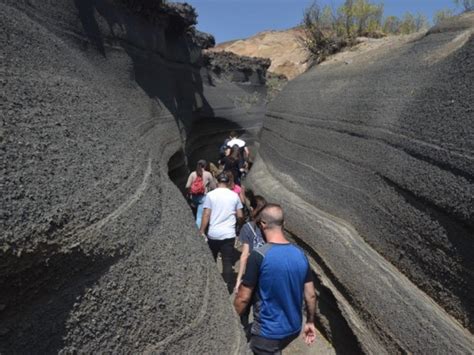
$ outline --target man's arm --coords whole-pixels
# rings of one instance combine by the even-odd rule
[[[306,305],[306,321],[309,323],[314,323],[314,318],[316,307],[316,298],[314,285],[312,281],[310,281],[305,283],[304,288],[304,297]]]
[[[249,150],[247,146],[245,146],[244,149],[244,157],[247,162],[248,160],[250,155]]]
[[[243,275],[244,275],[249,255],[249,244],[243,242],[242,249],[239,264],[239,269],[236,282],[235,292],[237,293],[242,280]]]
[[[205,232],[208,226],[210,219],[211,211],[212,210],[208,208],[204,208],[202,217],[200,230],[199,233],[200,236],[205,235]]]
[[[262,255],[258,254],[257,252],[253,251],[250,255],[248,259],[246,267],[246,271],[241,284],[239,287],[236,297],[234,301],[234,305],[235,309],[240,316],[249,304],[251,300],[252,293],[257,284],[259,276],[259,272],[262,260]]]
[[[236,311],[239,315],[243,315],[244,311],[248,306],[250,302],[253,290],[253,287],[249,287],[242,284],[239,287],[238,292],[235,298],[234,303],[234,307]]]
[[[312,344],[315,340],[316,336],[316,330],[314,324],[314,317],[316,309],[316,297],[314,285],[312,279],[304,284],[304,296],[306,307],[306,322],[304,326],[303,333],[304,339],[306,344],[308,345]]]

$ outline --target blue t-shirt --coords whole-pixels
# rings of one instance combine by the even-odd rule
[[[312,280],[309,263],[303,251],[298,247],[292,244],[280,244],[268,243],[252,252],[247,263],[246,272],[243,278],[243,284],[248,287],[254,287],[255,296],[253,301],[254,311],[254,321],[252,327],[252,334],[271,339],[282,339],[300,332],[302,323],[302,308],[304,289],[304,284]]]

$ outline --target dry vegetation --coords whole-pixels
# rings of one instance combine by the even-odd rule
[[[323,61],[327,56],[335,53],[345,47],[355,45],[357,37],[367,37],[378,38],[389,35],[411,34],[428,28],[430,23],[425,15],[419,13],[415,14],[408,12],[401,18],[392,15],[384,17],[384,4],[376,4],[368,0],[346,0],[343,5],[337,8],[329,6],[321,7],[316,0],[305,10],[301,27],[305,33],[299,39],[304,48],[308,51],[310,59],[316,63]],[[456,14],[452,9],[445,9],[437,12],[434,17],[434,22],[438,23]],[[455,4],[463,11],[472,11],[474,7],[474,0],[454,0]]]

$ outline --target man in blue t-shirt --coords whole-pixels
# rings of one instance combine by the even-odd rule
[[[307,317],[303,330],[305,341],[309,346],[314,342],[316,334],[314,323],[314,317],[316,300],[309,262],[301,249],[287,241],[284,235],[283,230],[284,219],[281,207],[275,204],[269,204],[262,210],[258,222],[267,240],[267,244],[252,251],[248,261],[246,271],[234,302],[234,306],[238,314],[242,314],[252,299],[254,312],[254,320],[251,330],[250,346],[254,354],[278,354],[293,340],[300,334],[302,322],[302,309],[303,297],[306,303]]]

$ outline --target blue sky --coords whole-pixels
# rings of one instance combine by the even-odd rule
[[[199,16],[198,30],[214,34],[217,43],[234,39],[245,38],[262,31],[271,29],[276,30],[291,28],[298,24],[302,17],[303,11],[313,0],[193,0],[181,1],[177,2],[188,2],[197,9]],[[437,10],[447,8],[455,8],[452,0],[384,0],[385,16],[394,15],[401,16],[407,11],[414,13],[420,12],[430,19]],[[344,0],[319,0],[320,5],[331,4],[340,5]],[[378,3],[383,1],[373,0]]]

